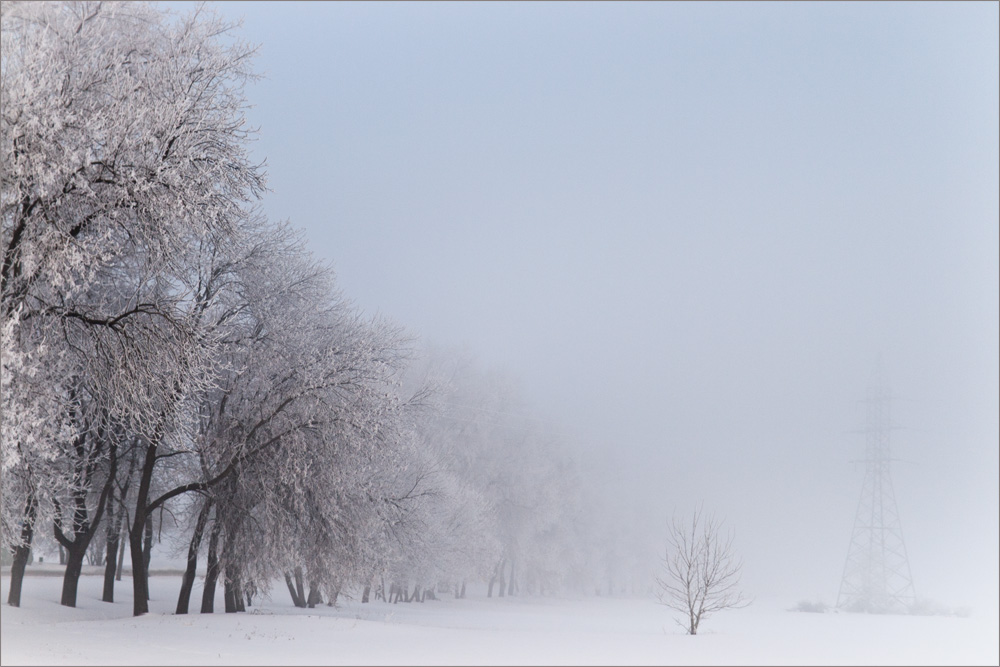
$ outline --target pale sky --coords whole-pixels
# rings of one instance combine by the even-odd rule
[[[863,473],[862,407],[858,405],[879,356],[895,395],[895,487],[917,593],[954,605],[997,600],[1000,406],[1000,148],[998,3],[589,2],[465,3],[224,2],[213,6],[226,17],[246,18],[240,35],[261,46],[257,66],[266,78],[248,88],[251,121],[261,129],[254,151],[269,166],[265,213],[305,229],[313,253],[333,263],[341,289],[367,312],[381,314],[434,343],[459,346],[518,378],[527,397],[580,447],[620,460],[623,482],[651,498],[650,513],[662,520],[703,500],[734,525],[745,555],[747,585],[835,603]]]

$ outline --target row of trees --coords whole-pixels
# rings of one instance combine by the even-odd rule
[[[14,550],[9,603],[19,604],[24,569],[36,530],[49,530],[68,555],[61,604],[75,606],[81,566],[95,541],[103,540],[107,565],[103,600],[114,601],[115,555],[128,543],[135,615],[148,611],[148,573],[155,517],[168,511],[184,530],[188,562],[176,612],[187,613],[199,557],[208,558],[201,611],[212,611],[216,585],[224,586],[227,611],[236,611],[282,575],[296,605],[334,598],[345,587],[400,596],[448,582],[460,596],[468,579],[489,581],[490,593],[547,592],[563,585],[588,586],[601,558],[587,550],[586,488],[551,428],[531,416],[513,385],[454,354],[431,351],[418,358],[404,333],[385,320],[364,317],[336,288],[331,272],[313,259],[292,227],[265,219],[254,204],[265,188],[265,172],[250,159],[244,84],[253,79],[252,48],[236,39],[230,25],[200,9],[180,18],[139,3],[3,3],[0,316],[2,439],[2,548]]]

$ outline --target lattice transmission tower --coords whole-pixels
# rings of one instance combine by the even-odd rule
[[[891,397],[880,369],[876,369],[867,391],[866,406],[866,451],[864,480],[836,607],[854,611],[886,613],[907,611],[915,602],[915,593],[901,528],[891,475],[890,433],[893,428],[891,422]]]

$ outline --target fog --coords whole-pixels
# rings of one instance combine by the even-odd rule
[[[947,604],[998,608],[999,295],[998,10],[996,3],[224,3],[214,7],[227,17],[245,17],[241,36],[261,45],[255,67],[266,77],[249,88],[250,118],[261,130],[254,149],[270,175],[263,211],[304,229],[314,254],[333,263],[341,289],[365,311],[387,316],[421,339],[464,350],[509,375],[584,461],[597,462],[644,530],[662,531],[668,517],[702,504],[728,519],[745,562],[744,583],[750,594],[836,600],[864,472],[864,396],[879,362],[893,392],[893,479],[916,592]]]

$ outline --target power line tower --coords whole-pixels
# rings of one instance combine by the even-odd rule
[[[866,445],[865,476],[836,607],[854,611],[889,613],[906,611],[915,602],[915,594],[890,473],[891,396],[882,376],[881,369],[877,368],[867,392],[866,405]]]

